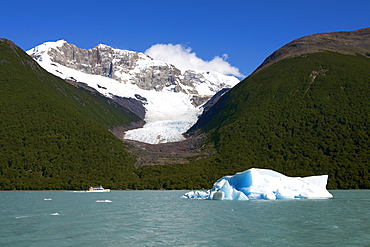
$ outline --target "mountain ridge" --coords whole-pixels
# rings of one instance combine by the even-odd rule
[[[353,31],[346,31],[321,33],[305,36],[294,40],[285,45],[274,52],[263,61],[263,63],[254,71],[256,72],[282,59],[290,57],[298,56],[303,54],[324,51],[330,51],[353,55],[358,54],[364,55],[370,58],[370,43],[368,42],[370,38],[370,28],[364,28]]]
[[[173,86],[170,90],[177,92],[195,93],[198,90],[196,88],[189,90],[189,86],[193,87],[193,82],[203,83],[208,80],[209,91],[217,92],[220,88],[224,88],[227,85],[237,83],[236,78],[231,76],[224,76],[217,85],[205,78],[205,74],[216,73],[211,71],[203,72],[192,70],[185,70],[183,73],[173,65],[159,60],[155,60],[148,55],[140,52],[126,50],[116,49],[106,45],[100,44],[90,49],[83,49],[71,44],[64,40],[59,40],[55,42],[46,42],[26,52],[37,61],[42,61],[43,57],[47,54],[52,62],[89,74],[93,74],[111,78],[123,83],[130,82],[136,85],[141,89],[150,90],[162,91],[164,87]],[[128,73],[133,74],[133,78],[129,78]],[[200,95],[207,95],[203,93],[197,93]]]

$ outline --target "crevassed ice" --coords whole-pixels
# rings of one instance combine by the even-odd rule
[[[238,173],[233,176],[226,176],[220,179],[214,184],[213,188],[207,191],[190,191],[183,195],[182,198],[220,200],[258,200],[263,199],[267,200],[284,199],[324,199],[334,197],[326,190],[328,175],[304,177],[289,177],[272,170],[266,169],[251,168],[251,169]]]
[[[177,121],[165,120],[163,121],[156,121],[147,123],[141,128],[130,130],[125,133],[124,137],[125,139],[134,140],[154,144],[181,141],[185,139],[181,134],[185,132],[196,122],[184,121]]]

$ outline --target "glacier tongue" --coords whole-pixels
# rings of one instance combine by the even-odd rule
[[[154,144],[181,141],[185,139],[181,134],[185,132],[196,122],[182,121],[174,121],[168,120],[166,121],[161,121],[149,122],[142,127],[144,128],[140,128],[127,131],[124,136],[124,139],[134,140],[142,142]]]
[[[147,113],[145,117],[146,124],[141,128],[130,130],[125,133],[124,138],[153,144],[179,141],[184,140],[182,133],[186,132],[197,120],[197,116],[201,113],[201,108],[192,105],[190,99],[191,96],[183,93],[163,92],[151,92],[153,95],[144,94],[149,98],[147,106],[146,104]]]
[[[116,96],[137,99],[142,103],[146,111],[144,119],[146,123],[143,128],[130,130],[125,133],[124,138],[154,144],[184,140],[182,133],[186,132],[197,120],[198,116],[202,113],[202,104],[214,94],[226,87],[230,88],[236,85],[239,81],[236,77],[226,75],[213,71],[199,71],[189,70],[182,72],[173,65],[153,59],[144,53],[115,49],[105,45],[100,45],[88,50],[81,49],[63,40],[53,42],[47,42],[26,52],[31,56],[47,71],[61,78],[86,84],[107,97],[112,98]]]

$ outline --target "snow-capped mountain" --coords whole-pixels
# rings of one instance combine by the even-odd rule
[[[209,98],[222,89],[232,87],[239,82],[238,78],[213,71],[205,71],[187,70],[182,72],[173,65],[154,59],[143,53],[132,51],[115,49],[106,45],[101,44],[91,49],[81,49],[63,40],[53,42],[46,42],[26,52],[31,56],[45,69],[51,73],[66,80],[83,83],[88,85],[107,97],[113,98],[117,97],[134,99],[142,104],[145,109],[145,124],[143,128],[126,131],[124,138],[154,144],[168,142],[179,141],[183,139],[182,133],[189,129],[197,121],[197,116],[202,113],[202,106]]]

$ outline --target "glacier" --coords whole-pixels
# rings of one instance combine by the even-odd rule
[[[207,191],[189,191],[180,198],[217,200],[265,200],[288,199],[325,199],[334,197],[326,188],[328,175],[324,175],[304,177],[289,177],[275,171],[267,169],[251,168],[252,169],[237,173],[232,176],[224,176],[214,183],[213,188]]]
[[[39,65],[49,72],[63,79],[84,83],[108,98],[112,98],[116,96],[135,99],[146,99],[141,101],[145,110],[145,125],[141,128],[126,131],[123,138],[152,144],[181,141],[185,139],[182,134],[188,130],[197,120],[203,111],[202,104],[194,104],[194,96],[209,98],[224,88],[230,88],[236,85],[239,81],[236,77],[225,75],[216,71],[188,70],[182,73],[174,65],[153,59],[144,53],[115,49],[101,44],[92,49],[84,50],[67,43],[64,39],[54,42],[46,42],[26,52],[37,61]],[[172,82],[163,79],[157,86],[156,77],[167,73]],[[96,54],[96,62],[93,66],[86,56],[90,54]],[[105,71],[102,67],[103,63],[110,64],[111,71]],[[143,80],[149,80],[148,77],[154,81],[149,81],[148,88],[144,88],[142,84]],[[103,70],[100,74],[95,71]],[[81,57],[76,59],[78,53]]]

